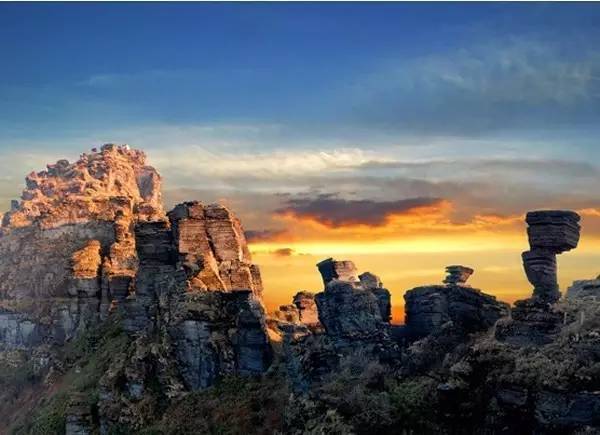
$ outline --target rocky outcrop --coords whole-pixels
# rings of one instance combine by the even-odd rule
[[[186,269],[190,291],[206,290],[213,291],[241,291],[250,290],[260,298],[262,291],[262,282],[258,266],[253,264],[247,245],[243,229],[238,219],[225,207],[217,204],[205,205],[199,202],[188,202],[177,205],[168,215],[172,226],[180,263]]]
[[[600,278],[588,280],[577,280],[573,282],[571,286],[567,289],[566,296],[568,298],[574,299],[592,297],[600,298]]]
[[[270,366],[272,355],[266,331],[265,315],[261,304],[250,291],[228,292],[203,292],[185,295],[184,302],[178,305],[169,327],[169,333],[172,340],[180,371],[189,389],[205,388],[212,385],[223,376],[237,374],[247,375],[263,373]]]
[[[556,274],[556,255],[575,248],[579,240],[580,227],[579,223],[580,217],[573,211],[549,210],[547,211],[536,211],[527,213],[526,220],[528,227],[527,231],[531,250],[523,253],[523,262],[527,277],[534,287],[533,296],[549,303],[556,302],[560,296]]]
[[[341,281],[354,282],[359,282],[357,269],[352,261],[337,261],[332,258],[328,258],[318,263],[317,267],[322,277],[325,287],[331,281],[336,279]]]
[[[3,215],[0,236],[0,304],[13,314],[7,314],[6,322],[26,322],[16,327],[20,331],[30,330],[27,321],[35,324],[34,331],[43,331],[42,336],[57,339],[71,337],[75,331],[105,316],[111,305],[111,301],[130,290],[123,277],[132,279],[138,269],[133,230],[135,223],[165,218],[160,197],[160,177],[154,168],[147,166],[145,153],[110,144],[83,155],[74,164],[62,159],[42,172],[28,174],[20,202],[13,202],[11,210]],[[10,343],[29,343],[27,339]]]
[[[418,287],[407,291],[404,296],[405,302],[405,323],[407,331],[413,338],[423,337],[441,330],[442,326],[448,322],[452,322],[456,326],[468,332],[482,331],[491,327],[499,319],[508,314],[508,306],[496,300],[494,296],[488,295],[479,290],[466,285],[466,280],[474,270],[463,266],[450,266],[446,268],[448,275],[444,281],[447,285],[434,285]]]
[[[531,250],[522,253],[524,267],[528,280],[534,286],[532,298],[516,302],[510,319],[498,324],[496,331],[496,339],[520,346],[538,346],[550,343],[556,335],[560,332],[564,316],[554,305],[560,297],[557,275],[556,255],[576,247],[579,240],[579,215],[571,211],[562,211],[551,210],[529,212],[525,218],[529,226],[527,231]]]
[[[362,274],[362,280],[358,279],[355,264],[350,261],[337,261],[330,258],[317,264],[325,285],[325,290],[315,296],[319,320],[328,335],[346,340],[378,339],[388,334],[391,307],[389,291],[381,286],[381,282],[378,277],[369,273]]]
[[[293,296],[293,304],[298,312],[298,321],[306,325],[313,326],[319,324],[318,311],[315,299],[315,294],[307,291],[300,291]]]

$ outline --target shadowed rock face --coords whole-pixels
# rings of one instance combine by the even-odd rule
[[[330,258],[317,264],[325,285],[325,290],[315,296],[320,323],[324,326],[327,334],[331,336],[347,339],[371,339],[387,335],[391,314],[390,295],[388,290],[383,288],[379,277],[368,272],[361,275],[359,281],[354,263],[350,261],[337,261]]]
[[[588,280],[578,280],[574,281],[572,285],[567,289],[566,296],[568,298],[583,298],[587,297],[592,296],[597,298],[600,297],[600,278]]]
[[[418,287],[407,291],[404,296],[406,317],[405,323],[410,335],[414,337],[422,337],[441,330],[444,324],[451,321],[458,327],[470,332],[485,330],[491,327],[499,319],[508,314],[508,305],[497,301],[495,297],[484,293],[480,290],[465,286],[464,283],[474,270],[463,266],[449,266],[447,270],[449,274],[445,281],[451,281],[445,285],[434,285]],[[454,282],[463,281],[460,285]]]
[[[529,212],[526,217],[528,227],[527,231],[531,249],[522,254],[525,271],[528,279],[534,287],[534,297],[549,303],[556,302],[560,297],[557,279],[556,255],[575,248],[578,244],[580,231],[579,215],[571,211],[548,210]]]
[[[579,222],[580,216],[571,211],[562,211],[550,210],[529,212],[525,218],[529,226],[527,231],[531,250],[522,253],[524,267],[528,280],[534,287],[532,297],[525,300],[517,301],[512,311],[512,319],[499,325],[496,329],[496,339],[520,346],[540,346],[550,343],[556,335],[560,332],[563,319],[563,313],[553,309],[552,305],[559,300],[560,294],[557,278],[557,268],[556,255],[575,248],[578,244],[580,228]]]

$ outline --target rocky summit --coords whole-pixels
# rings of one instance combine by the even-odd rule
[[[27,177],[22,197],[2,216],[0,243],[0,434],[268,434],[393,434],[400,433],[487,434],[598,433],[600,429],[600,319],[599,280],[576,280],[562,300],[558,284],[556,255],[577,247],[580,234],[579,215],[569,211],[537,211],[526,214],[530,249],[522,254],[525,275],[533,287],[531,297],[510,306],[468,283],[476,269],[456,263],[446,267],[446,276],[437,283],[420,285],[404,292],[405,324],[392,323],[392,300],[402,289],[387,290],[378,274],[360,271],[352,260],[324,259],[315,265],[323,287],[298,291],[288,303],[267,314],[262,295],[273,290],[263,285],[259,267],[254,263],[239,219],[225,206],[194,201],[182,202],[166,213],[162,207],[159,172],[147,164],[144,153],[124,145],[107,145],[84,154],[74,163],[63,160]]]

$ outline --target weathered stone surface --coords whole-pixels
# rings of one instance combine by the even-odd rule
[[[328,335],[340,338],[352,340],[372,339],[379,338],[382,334],[386,334],[388,325],[382,317],[378,299],[372,291],[364,289],[349,282],[334,280],[327,285],[325,291],[317,294],[315,298],[318,309],[319,320],[324,327]]]
[[[443,282],[446,284],[461,285],[465,285],[469,277],[473,274],[474,270],[468,267],[460,265],[452,265],[446,267],[446,271],[447,275]]]
[[[573,282],[571,286],[567,289],[566,296],[568,298],[580,298],[593,297],[600,298],[600,279],[596,278],[597,279],[585,280],[577,280]]]
[[[550,308],[548,303],[536,298],[532,298],[519,301],[517,301],[511,311],[511,318],[498,323],[496,328],[495,335],[498,340],[519,346],[539,346],[551,343],[561,329],[564,316],[562,312],[554,311]]]
[[[293,304],[289,304],[287,305],[280,305],[277,311],[275,311],[274,315],[276,319],[282,322],[293,323],[300,323],[300,317],[298,308]]]
[[[299,291],[293,298],[293,303],[297,310],[298,311],[299,321],[300,322],[306,325],[315,325],[319,324],[318,311],[317,306],[315,301],[315,297],[314,293],[309,292],[305,291]]]
[[[180,371],[188,387],[192,389],[206,388],[225,375],[238,374],[259,374],[265,371],[271,363],[272,354],[266,331],[265,315],[261,304],[249,290],[229,293],[216,292],[186,293],[182,305],[178,305],[177,312],[173,314],[176,318],[169,327],[170,335],[173,341]]]
[[[476,331],[488,329],[499,319],[508,314],[508,307],[504,304],[497,301],[495,297],[483,293],[479,290],[464,287],[434,286],[425,286],[409,290],[405,295],[406,324],[413,336],[425,336],[441,329],[443,324],[450,321],[468,331]]]
[[[351,282],[358,282],[358,273],[354,264],[352,261],[337,261],[332,258],[324,260],[317,264],[317,266],[321,275],[325,286],[334,279]]]
[[[213,204],[206,206],[199,202],[188,202],[177,205],[168,215],[170,219],[181,264],[185,269],[188,276],[190,290],[233,291],[250,290],[260,297],[262,291],[262,282],[259,269],[252,262],[242,227],[238,219],[224,206]]]
[[[325,290],[315,296],[319,321],[324,327],[327,334],[335,337],[352,340],[374,339],[378,337],[388,337],[391,308],[389,291],[383,288],[379,277],[368,272],[362,274],[359,280],[357,270],[352,261],[338,261],[330,258],[316,264],[325,284]]]
[[[99,297],[103,298],[102,310],[108,311],[114,292],[120,294],[124,291],[123,276],[133,277],[138,266],[133,231],[134,222],[164,218],[160,195],[160,175],[151,167],[146,165],[144,153],[125,146],[105,145],[101,150],[82,155],[74,164],[62,159],[42,172],[30,174],[26,179],[26,188],[23,192],[21,202],[4,215],[0,236],[0,299],[40,299],[70,297]]]
[[[540,346],[550,343],[560,331],[564,314],[553,307],[560,297],[560,293],[557,278],[556,254],[575,248],[579,239],[579,215],[571,211],[557,211],[552,210],[531,212],[527,214],[528,233],[531,250],[522,253],[522,257],[525,271],[528,279],[534,287],[532,298],[516,302],[512,312],[512,318],[499,323],[496,329],[496,339],[520,346]]]
[[[88,435],[92,433],[93,424],[92,423],[92,411],[85,395],[76,393],[70,395],[69,402],[66,411],[66,416],[65,435]]]
[[[528,227],[527,231],[530,245],[532,249],[543,249],[558,254],[576,248],[578,243],[580,234],[579,215],[573,211],[559,210],[541,210],[527,213],[526,220]]]
[[[523,252],[522,256],[524,267],[528,280],[534,286],[533,295],[545,300],[556,301],[561,296],[558,287],[557,276],[556,255],[548,250],[540,249],[534,249],[534,250]]]
[[[509,310],[507,305],[496,300],[494,296],[488,295],[479,290],[467,286],[452,284],[445,285],[434,285],[418,287],[407,291],[404,296],[405,302],[405,324],[410,334],[414,337],[423,337],[440,330],[445,323],[451,321],[458,327],[470,332],[485,330],[491,327],[500,318],[507,315]]]

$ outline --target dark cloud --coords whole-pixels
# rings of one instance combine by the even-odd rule
[[[291,256],[296,252],[291,248],[280,248],[282,249],[278,249],[271,252],[274,255],[278,257],[287,257]]]
[[[290,214],[297,217],[313,219],[330,227],[339,227],[344,225],[361,224],[372,226],[378,226],[383,225],[388,217],[395,214],[405,214],[421,207],[439,205],[444,199],[432,197],[417,197],[392,201],[352,200],[337,198],[327,194],[312,198],[295,198],[287,200],[287,206],[277,210],[278,214]]]
[[[270,241],[277,238],[286,232],[282,230],[274,230],[265,229],[261,230],[245,230],[245,236],[248,242],[252,243],[253,242],[257,242]]]

